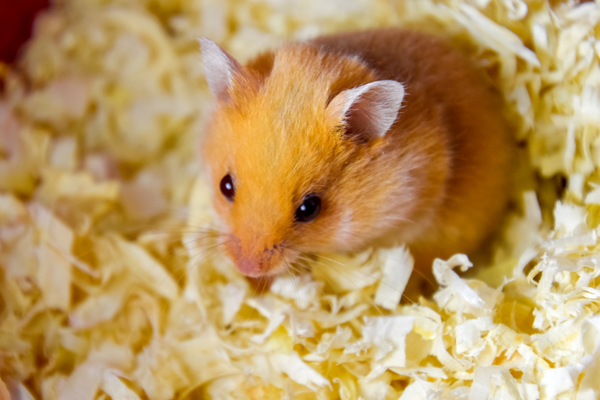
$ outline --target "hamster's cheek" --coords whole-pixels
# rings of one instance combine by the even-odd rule
[[[356,232],[355,228],[356,224],[354,220],[354,215],[353,210],[347,209],[342,212],[341,217],[337,220],[336,228],[333,234],[332,240],[337,246],[341,247],[348,244],[353,242],[355,240]]]
[[[232,205],[221,197],[223,197],[219,192],[214,194],[213,199],[213,206],[216,212],[217,219],[215,222],[219,231],[225,234],[231,233],[231,227],[232,223],[231,218],[231,209]]]
[[[312,226],[310,228],[302,230],[301,236],[297,233],[296,238],[290,248],[305,253],[329,252],[337,250],[339,246],[336,237],[337,233],[334,226],[328,226],[327,221],[323,221],[323,224]]]

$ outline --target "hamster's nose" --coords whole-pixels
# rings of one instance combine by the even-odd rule
[[[250,277],[255,278],[263,276],[265,272],[262,267],[260,260],[258,260],[246,257],[238,259],[235,263],[239,271],[244,275]]]

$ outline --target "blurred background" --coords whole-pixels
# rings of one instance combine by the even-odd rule
[[[6,63],[10,63],[14,61],[20,47],[30,36],[34,18],[39,11],[49,6],[49,0],[21,0],[17,1],[11,0],[0,0],[0,61]]]

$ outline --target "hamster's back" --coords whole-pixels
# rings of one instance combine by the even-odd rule
[[[418,265],[426,273],[430,271],[432,258],[449,256],[457,252],[472,252],[498,227],[507,201],[510,178],[512,143],[502,116],[502,102],[498,93],[486,83],[482,73],[467,58],[441,39],[411,31],[396,29],[386,29],[334,35],[318,38],[311,42],[327,51],[358,57],[379,73],[378,79],[392,79],[404,83],[407,92],[396,124],[388,134],[392,146],[399,148],[415,141],[439,140],[445,142],[450,154],[450,168],[444,196],[438,209],[431,215],[430,222],[410,245]],[[443,136],[428,136],[423,134],[433,121],[444,126]]]

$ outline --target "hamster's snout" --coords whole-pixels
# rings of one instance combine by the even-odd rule
[[[282,246],[274,245],[268,247],[260,245],[256,243],[248,244],[243,243],[239,238],[235,237],[226,244],[227,254],[240,272],[247,277],[256,278],[271,276],[279,274],[284,271],[291,262],[295,261],[296,257],[288,254]]]

